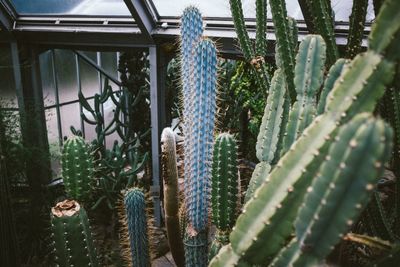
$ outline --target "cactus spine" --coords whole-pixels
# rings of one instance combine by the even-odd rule
[[[93,174],[94,164],[93,159],[90,153],[89,147],[81,136],[71,136],[64,144],[61,162],[62,164],[62,175],[66,191],[69,197],[83,203],[88,200],[90,196],[94,180]]]
[[[180,232],[179,209],[178,173],[176,155],[176,146],[175,135],[171,128],[165,128],[162,133],[161,138],[162,164],[163,175],[165,220],[169,245],[174,260],[178,267],[183,267],[185,262],[183,244]]]
[[[148,239],[147,225],[146,212],[146,206],[144,193],[140,189],[136,188],[132,188],[125,193],[124,202],[126,213],[127,226],[129,235],[130,244],[130,248],[133,266],[137,266],[150,267],[150,257]]]
[[[360,114],[340,129],[337,139],[329,149],[329,156],[322,165],[318,174],[308,191],[295,223],[296,231],[296,240],[283,250],[272,266],[312,266],[324,258],[352,224],[354,219],[361,213],[362,209],[367,203],[377,178],[383,172],[384,164],[390,158],[392,130],[380,120],[375,120],[368,114]]]
[[[293,81],[294,77],[295,55],[295,51],[293,41],[294,34],[287,34],[292,33],[287,13],[285,1],[281,0],[269,0],[271,10],[272,14],[272,19],[275,27],[276,39],[277,40],[276,47],[277,55],[279,59],[277,62],[279,62],[278,67],[282,69],[286,78],[287,87],[288,93],[290,97],[292,103],[294,103],[296,99],[296,95],[295,86]]]
[[[216,237],[212,244],[209,257],[211,258],[215,256],[221,247],[229,242],[229,234],[235,222],[238,209],[238,204],[240,200],[240,185],[238,176],[237,159],[237,147],[234,139],[232,135],[225,133],[219,135],[216,139],[214,148],[212,168],[212,180],[211,195],[212,219],[217,228]]]
[[[84,208],[79,205],[79,203],[73,200],[67,200],[58,203],[51,209],[51,217],[53,244],[55,256],[55,261],[59,267],[80,266],[100,266],[94,245],[88,219]]]
[[[367,13],[368,4],[368,0],[359,0],[357,1],[353,1],[352,12],[350,18],[350,25],[349,29],[348,40],[346,48],[346,58],[352,58],[358,54],[361,50],[361,45],[365,24],[366,17]]]

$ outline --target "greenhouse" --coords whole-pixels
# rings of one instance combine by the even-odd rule
[[[347,267],[397,267],[400,261],[400,1],[395,0],[22,0],[0,0],[0,267],[85,267],[89,266],[138,267],[289,267],[340,266]]]

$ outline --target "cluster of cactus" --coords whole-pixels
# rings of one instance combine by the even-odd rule
[[[67,200],[58,203],[51,209],[51,223],[53,246],[56,264],[61,267],[76,266],[100,266],[97,253],[95,248],[87,215],[85,209],[77,202],[73,200]]]
[[[237,148],[235,140],[231,134],[223,133],[216,138],[214,149],[212,167],[211,205],[212,211],[212,220],[216,227],[215,239],[211,245],[209,255],[210,260],[216,255],[222,246],[227,244],[229,241],[229,234],[235,222],[240,201],[240,183],[238,175],[237,158]]]
[[[297,138],[292,138],[288,151],[284,153],[271,172],[262,174],[259,187],[252,195],[243,209],[230,236],[230,244],[221,249],[220,253],[211,261],[210,266],[244,266],[270,263],[274,266],[288,266],[295,262],[300,266],[307,266],[323,259],[331,250],[355,219],[365,205],[374,184],[390,154],[391,131],[382,121],[371,118],[370,114],[358,114],[364,112],[372,112],[378,100],[393,78],[394,62],[399,56],[395,48],[399,43],[398,36],[400,25],[395,19],[398,15],[399,5],[396,1],[390,0],[384,4],[371,33],[369,50],[345,65],[345,60],[338,61],[331,69],[317,107],[315,95],[308,99],[303,93],[300,97],[305,104],[310,98],[314,116],[321,114],[299,132],[290,132]],[[315,81],[321,86],[322,80],[322,70],[318,70]],[[292,227],[296,220],[296,237],[287,245],[293,232]],[[307,46],[302,44],[297,59],[301,58],[302,49]],[[303,67],[304,74],[295,73],[307,77],[307,69]],[[305,80],[307,86],[313,83],[310,78]],[[307,37],[305,43],[311,40],[317,37]],[[322,96],[326,96],[326,101],[321,103]],[[338,199],[344,200],[339,202],[334,202]]]
[[[90,197],[94,182],[94,165],[93,158],[91,154],[89,146],[82,137],[74,135],[67,139],[67,140],[64,144],[61,162],[62,164],[62,175],[66,192],[69,197],[83,203],[87,201]]]

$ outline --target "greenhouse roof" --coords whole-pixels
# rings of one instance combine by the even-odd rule
[[[179,33],[179,17],[185,7],[189,5],[197,6],[205,17],[206,31],[207,36],[220,38],[223,50],[228,53],[237,52],[235,42],[231,42],[236,36],[231,18],[229,6],[229,0],[89,0],[0,0],[0,15],[1,25],[4,30],[0,33],[11,32],[15,38],[40,44],[71,46],[76,45],[120,47],[147,46],[176,38]],[[335,13],[337,43],[345,44],[352,1],[342,0],[332,0],[332,6]],[[297,19],[301,39],[308,32],[297,0],[286,0],[288,15]],[[251,38],[255,28],[255,0],[242,0],[243,11]],[[370,0],[367,17],[367,22],[371,22],[374,18],[372,0]],[[269,38],[274,40],[273,25],[269,20]],[[367,23],[365,35],[369,32],[369,23]],[[272,18],[269,10],[267,17]]]

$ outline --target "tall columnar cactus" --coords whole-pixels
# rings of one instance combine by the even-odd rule
[[[360,114],[340,129],[338,137],[329,150],[329,156],[320,168],[319,173],[308,190],[304,203],[300,209],[295,223],[296,237],[280,254],[270,266],[312,266],[326,257],[361,212],[367,202],[377,180],[383,172],[385,162],[390,158],[391,149],[392,129],[380,120],[375,120],[368,114]]]
[[[258,136],[256,146],[256,154],[260,163],[258,163],[250,181],[246,194],[245,201],[249,200],[254,191],[263,183],[263,177],[269,173],[272,168],[272,163],[277,155],[276,151],[277,151],[279,142],[283,134],[282,127],[283,118],[287,115],[288,110],[284,109],[289,105],[286,92],[286,86],[284,74],[282,70],[278,69],[275,73],[271,82],[270,94],[269,94]]]
[[[229,242],[229,234],[235,222],[238,210],[238,204],[240,200],[240,183],[238,175],[237,160],[237,148],[236,143],[232,135],[226,133],[222,133],[216,138],[214,149],[212,167],[212,178],[211,197],[212,217],[213,221],[217,228],[216,237],[211,246],[209,256],[211,258],[215,256],[221,247]]]
[[[268,92],[269,88],[269,79],[268,68],[265,62],[266,48],[266,0],[256,0],[256,19],[257,23],[256,27],[256,49],[254,49],[248,33],[246,29],[245,21],[243,13],[241,0],[229,0],[232,17],[237,35],[239,44],[242,50],[243,55],[246,61],[250,63],[254,72],[258,84],[262,87],[265,92]]]
[[[51,225],[54,251],[56,264],[61,267],[78,266],[100,266],[95,248],[89,223],[86,212],[83,207],[81,207],[79,203],[73,200],[67,200],[58,203],[51,209]]]
[[[296,58],[296,62],[294,82],[297,94],[296,101],[292,107],[289,116],[289,120],[286,129],[286,134],[283,143],[282,155],[288,151],[290,147],[312,121],[316,114],[316,97],[323,81],[325,59],[326,53],[326,48],[324,40],[319,35],[309,35],[301,42],[298,53]]]
[[[217,54],[215,46],[211,40],[204,39],[198,43],[194,49],[192,71],[190,79],[191,83],[191,93],[189,97],[183,100],[189,102],[191,106],[191,112],[185,126],[185,202],[188,218],[188,225],[185,237],[185,252],[186,266],[205,266],[207,263],[207,235],[209,196],[212,154],[213,150],[213,138],[215,122],[216,100],[217,60]]]
[[[327,59],[326,63],[328,67],[335,63],[339,56],[338,48],[337,48],[335,36],[334,31],[334,21],[332,17],[332,10],[331,5],[329,0],[310,0],[300,1],[299,2],[302,6],[302,10],[307,8],[313,20],[313,25],[315,28],[315,33],[320,34],[326,42],[327,46],[327,51],[330,51],[327,54]]]
[[[162,164],[162,170],[164,193],[164,200],[165,220],[169,245],[174,260],[178,267],[183,267],[185,263],[184,254],[184,248],[180,232],[179,209],[179,199],[178,176],[178,172],[176,154],[176,147],[175,134],[171,128],[165,128],[162,133],[161,138]]]
[[[133,266],[137,266],[150,267],[150,259],[147,224],[146,207],[146,203],[144,193],[138,188],[132,188],[125,193],[124,202],[130,245],[130,249],[132,261]]]
[[[201,14],[199,10],[196,7],[190,6],[184,9],[181,19],[181,45],[180,49],[181,69],[182,93],[183,99],[188,99],[191,93],[190,80],[191,67],[193,63],[193,49],[195,45],[199,42],[202,37],[203,31],[203,22]],[[188,120],[188,114],[190,114],[190,110],[191,106],[188,101],[183,101],[184,106],[183,109],[183,114],[184,120]]]
[[[352,58],[358,54],[361,50],[361,46],[364,30],[367,12],[368,4],[368,0],[359,0],[357,1],[353,1],[352,12],[350,18],[350,24],[348,37],[346,49],[346,58]]]
[[[83,203],[89,199],[94,181],[93,173],[94,165],[93,159],[88,145],[82,137],[76,136],[71,136],[64,144],[61,161],[62,167],[62,175],[66,191],[69,197]]]
[[[281,68],[286,78],[287,87],[290,98],[292,103],[294,103],[296,99],[296,94],[294,82],[295,52],[295,45],[293,42],[293,34],[287,34],[292,32],[287,13],[285,1],[283,0],[269,0],[272,15],[272,19],[275,27],[276,39],[276,48],[278,60],[278,67]]]

